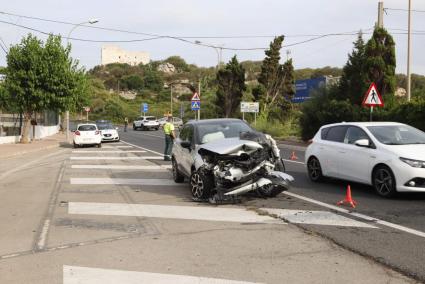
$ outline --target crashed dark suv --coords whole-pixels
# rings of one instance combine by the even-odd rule
[[[287,189],[293,180],[292,176],[284,173],[285,169],[275,140],[269,136],[255,130],[243,121],[238,119],[209,119],[211,120],[190,121],[183,126],[178,137],[175,141],[172,154],[173,177],[175,182],[179,183],[184,181],[185,177],[189,178],[193,200],[208,200],[212,202],[234,198],[245,193],[254,191],[261,197],[273,197]]]

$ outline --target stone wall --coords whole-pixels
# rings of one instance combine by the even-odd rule
[[[112,63],[126,63],[133,66],[137,65],[141,63],[144,64],[148,64],[150,61],[150,54],[146,52],[128,51],[124,50],[117,46],[110,45],[102,46],[101,53],[101,64],[104,65]]]

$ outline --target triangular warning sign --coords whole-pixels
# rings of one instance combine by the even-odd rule
[[[197,92],[195,92],[192,97],[191,100],[194,101],[200,101],[200,98]]]
[[[369,88],[365,95],[362,105],[365,106],[384,106],[384,102],[376,87],[375,83],[372,83]]]

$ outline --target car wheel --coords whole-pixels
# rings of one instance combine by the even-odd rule
[[[194,200],[204,200],[210,197],[210,194],[214,184],[213,181],[213,177],[209,176],[206,175],[198,171],[193,171],[190,178],[191,193]]]
[[[257,194],[261,197],[271,198],[276,196],[285,190],[283,187],[272,185],[274,184],[268,184],[257,189]]]
[[[383,166],[379,166],[374,170],[373,175],[373,185],[375,189],[376,192],[382,197],[386,197],[388,198],[394,196],[396,193],[396,183],[395,178],[390,168],[387,166],[381,165]]]
[[[133,125],[133,130],[137,130],[138,129],[134,126],[136,125]]]
[[[173,179],[176,183],[180,183],[184,182],[184,176],[179,172],[177,163],[175,159],[173,157],[172,162],[172,167]]]
[[[280,157],[275,163],[275,169],[276,171],[285,172],[285,166],[283,161]]]
[[[308,160],[307,168],[308,170],[308,175],[311,181],[316,182],[323,180],[323,176],[321,167],[320,163],[318,159],[314,157],[313,157]]]
[[[74,141],[73,146],[74,148],[78,148],[78,143],[77,145]]]
[[[96,145],[98,146],[96,147],[101,148],[102,146],[102,144],[100,143]]]

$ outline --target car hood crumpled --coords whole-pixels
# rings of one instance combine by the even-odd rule
[[[226,155],[238,153],[239,151],[250,152],[263,148],[259,143],[252,141],[246,140],[242,140],[238,138],[226,138],[200,145],[198,151],[201,155],[204,149],[205,150],[216,153],[220,155]]]
[[[400,157],[417,160],[425,161],[425,144],[408,144],[406,145],[393,145],[387,146],[387,149],[389,149]]]

